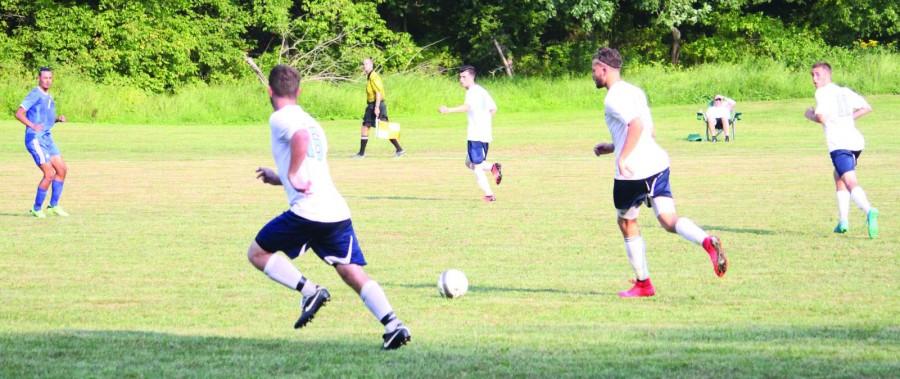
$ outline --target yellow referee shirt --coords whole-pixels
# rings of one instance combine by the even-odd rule
[[[385,101],[386,96],[382,80],[380,76],[377,72],[373,71],[367,77],[366,93],[367,97],[367,102],[371,103],[376,101],[376,93],[381,93],[381,99]]]

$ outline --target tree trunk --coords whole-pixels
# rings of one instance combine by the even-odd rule
[[[671,57],[671,61],[673,65],[678,65],[679,63],[681,34],[677,27],[671,26],[671,30],[673,41],[672,40]]]
[[[513,73],[511,65],[503,53],[502,49],[496,38],[492,38],[495,46],[497,50],[505,69],[506,73],[509,77],[513,77]]]

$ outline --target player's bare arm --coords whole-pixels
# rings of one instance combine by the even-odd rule
[[[625,177],[630,177],[632,173],[627,164],[629,158],[641,135],[643,130],[643,126],[640,118],[636,118],[628,123],[628,129],[619,159],[617,163],[619,169],[619,173]]]
[[[376,92],[375,95],[375,101],[374,112],[376,119],[380,119],[380,107],[381,103],[383,100],[383,96],[381,92]]]
[[[448,107],[444,105],[443,105],[439,108],[439,112],[443,114],[452,113],[459,113],[468,112],[469,108],[468,104],[464,104],[459,106],[453,107]],[[494,112],[496,111],[495,109]]]
[[[55,121],[57,122],[61,122],[63,123],[68,121],[64,115],[60,115],[58,116],[57,116]]]
[[[43,125],[33,123],[28,120],[26,116],[26,111],[23,107],[19,107],[15,115],[16,119],[18,120],[27,127],[39,132],[43,130]]]
[[[809,120],[818,123],[824,123],[824,120],[822,120],[821,115],[815,113],[815,111],[813,107],[811,107],[807,109],[805,113],[805,117]]]
[[[291,139],[291,160],[288,172],[288,179],[293,188],[302,193],[309,194],[311,183],[307,178],[303,178],[300,171],[300,168],[307,155],[309,142],[309,132],[303,128],[294,133]]]
[[[856,109],[853,114],[853,116],[854,120],[855,120],[871,112],[873,108],[869,107],[864,107],[862,108]]]
[[[275,172],[275,171],[269,168],[263,167],[258,167],[256,170],[257,175],[257,179],[261,179],[263,183],[274,185],[282,185],[280,178]]]
[[[606,154],[609,154],[614,152],[614,144],[610,143],[604,143],[599,143],[595,146],[593,150],[595,155],[598,156]]]

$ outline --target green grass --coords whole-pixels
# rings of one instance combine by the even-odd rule
[[[56,73],[54,90],[59,112],[78,122],[148,125],[213,124],[241,125],[266,119],[268,106],[264,87],[254,78],[232,83],[191,86],[179,89],[177,93],[164,95],[149,93],[130,87],[94,83],[77,73],[61,68]],[[748,60],[742,63],[707,64],[685,68],[674,68],[667,66],[625,66],[625,77],[645,89],[653,105],[698,105],[706,102],[717,92],[741,101],[811,98],[814,91],[807,67],[788,67],[781,63],[763,59]],[[483,75],[479,79],[492,93],[503,113],[533,113],[547,110],[577,112],[594,107],[600,98],[590,77],[589,61],[583,73],[563,78],[491,78]],[[414,117],[430,117],[441,104],[461,104],[465,95],[453,76],[434,76],[386,74],[385,81],[390,115],[399,120]],[[835,62],[835,81],[867,96],[878,94],[900,94],[900,54],[870,53]],[[303,104],[318,118],[326,120],[360,119],[364,108],[364,86],[361,73],[356,82],[333,84],[318,82],[304,84]],[[33,79],[9,69],[0,75],[0,117],[10,119],[26,94],[36,84]]]
[[[396,352],[380,352],[381,327],[327,265],[308,254],[294,261],[307,276],[331,289],[333,300],[306,329],[292,330],[299,298],[247,264],[245,250],[261,226],[286,208],[283,190],[256,182],[253,172],[258,165],[272,166],[265,115],[251,125],[209,126],[62,124],[53,133],[71,169],[62,203],[73,217],[38,220],[26,216],[39,175],[21,144],[21,126],[0,122],[0,298],[0,377],[603,377],[895,377],[900,370],[900,263],[899,178],[900,146],[896,130],[900,96],[868,96],[875,111],[858,122],[868,141],[858,170],[861,183],[881,213],[881,238],[868,240],[861,212],[853,208],[849,234],[833,235],[836,209],[822,130],[801,116],[812,99],[743,103],[734,144],[688,143],[683,138],[703,128],[693,117],[694,105],[653,107],[658,140],[672,156],[672,184],[679,212],[723,239],[732,263],[726,278],[716,278],[702,249],[658,228],[648,208],[640,216],[657,297],[621,300],[614,294],[628,287],[631,275],[611,200],[613,163],[610,157],[592,157],[591,146],[609,138],[599,106],[602,91],[596,91],[593,106],[577,112],[499,112],[490,157],[503,161],[506,176],[495,204],[483,204],[472,174],[464,168],[465,116],[411,116],[403,120],[407,157],[394,160],[388,142],[372,139],[366,160],[348,159],[358,146],[358,120],[327,121],[332,173],[352,209],[354,224],[369,263],[366,270],[383,285],[396,311],[413,330],[412,344]],[[440,299],[435,284],[440,271],[449,268],[463,269],[473,286],[464,298]]]

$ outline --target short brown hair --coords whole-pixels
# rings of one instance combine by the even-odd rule
[[[820,61],[818,62],[817,62],[812,65],[812,69],[815,69],[821,67],[825,68],[829,73],[832,71],[830,64],[824,61]]]
[[[593,55],[593,60],[607,65],[615,69],[620,69],[622,65],[622,59],[620,53],[615,49],[607,47],[602,47]]]
[[[274,96],[291,98],[296,97],[300,83],[300,74],[296,69],[290,66],[282,64],[279,64],[273,68],[270,72],[268,80]]]
[[[469,73],[474,79],[477,75],[475,66],[469,65],[465,65],[461,67],[460,66],[459,72],[460,74],[464,72],[469,72]]]

